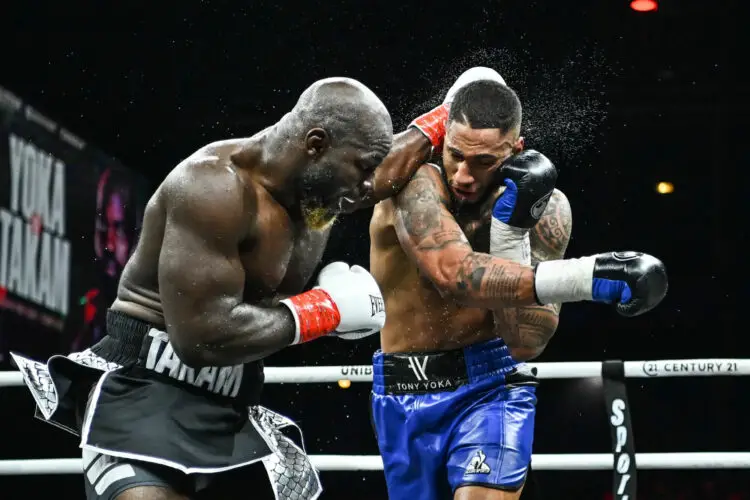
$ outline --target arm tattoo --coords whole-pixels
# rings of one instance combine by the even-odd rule
[[[470,291],[477,292],[481,291],[482,285],[487,269],[487,265],[490,264],[491,259],[487,256],[480,254],[469,253],[462,261],[457,276],[457,288],[461,291],[469,292]]]
[[[504,301],[517,302],[524,298],[527,303],[533,301],[533,282],[531,278],[531,271],[528,267],[502,261],[487,254],[474,252],[468,240],[455,219],[447,209],[448,196],[436,175],[426,167],[422,167],[397,197],[396,228],[403,247],[427,268],[426,275],[439,274],[446,280],[455,298],[466,304],[478,307],[488,307]],[[528,285],[523,298],[520,286],[525,276]],[[454,260],[457,256],[461,261]]]
[[[494,258],[487,254],[472,252],[463,259],[457,275],[457,288],[461,291],[468,291],[496,298],[501,301],[512,301],[519,300],[519,292],[522,275],[515,269],[493,263]]]
[[[399,214],[405,230],[412,242],[416,244],[418,250],[438,250],[452,243],[463,243],[468,245],[468,241],[462,231],[457,231],[448,224],[446,229],[446,219],[453,219],[442,208],[446,206],[448,202],[447,198],[441,193],[440,187],[431,175],[426,172],[423,167],[415,175],[411,181],[399,196]]]
[[[532,264],[548,260],[562,259],[567,248],[572,229],[572,217],[570,205],[566,197],[560,192],[555,190],[541,219],[530,232],[530,236],[532,259]]]
[[[544,306],[532,306],[521,308],[508,308],[494,312],[496,329],[510,347],[518,348],[533,357],[540,354],[551,338],[557,327],[561,304],[552,304]],[[568,199],[559,191],[555,190],[541,219],[530,232],[531,254],[532,265],[549,260],[562,259],[568,246],[572,228],[572,216]]]

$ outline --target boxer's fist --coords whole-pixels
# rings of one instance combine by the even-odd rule
[[[510,226],[524,229],[528,229],[536,225],[546,208],[555,186],[558,173],[553,163],[544,155],[534,150],[526,150],[511,157],[502,164],[499,174],[503,177],[506,188],[498,198],[493,209],[493,218]]]
[[[443,104],[418,117],[409,124],[409,128],[413,128],[419,130],[430,142],[433,148],[441,150],[445,134],[445,129],[449,114],[449,108],[447,104]]]
[[[628,252],[613,252],[595,255],[592,292],[592,300],[600,302],[615,303],[619,314],[629,317],[640,315],[656,307],[666,295],[668,287],[668,281],[665,266],[660,260],[650,255],[638,252],[626,251]]]
[[[325,291],[336,305],[340,315],[340,321],[333,334],[348,340],[358,339],[378,332],[385,324],[385,313],[383,297],[378,285],[370,273],[362,267],[355,265],[350,268],[348,264],[341,262],[334,262],[323,268],[319,274],[316,288]]]
[[[639,315],[649,311],[658,305],[666,295],[668,287],[667,273],[664,264],[658,259],[650,255],[638,252],[627,251],[625,252],[611,252],[574,259],[552,260],[538,263],[535,269],[535,289],[537,300],[540,304],[555,304],[582,301],[591,301],[615,304],[619,314],[629,317]]]

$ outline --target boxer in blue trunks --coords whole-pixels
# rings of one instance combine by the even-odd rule
[[[530,462],[533,441],[537,380],[524,361],[539,356],[556,330],[561,303],[587,300],[613,304],[623,316],[635,316],[654,308],[667,293],[666,269],[657,258],[638,252],[610,252],[577,259],[563,259],[571,231],[571,211],[567,198],[555,188],[557,170],[540,152],[522,149],[520,101],[497,73],[487,68],[475,68],[463,74],[449,92],[442,110],[437,108],[413,123],[442,155],[442,165],[424,164],[397,196],[376,205],[371,222],[371,271],[383,291],[387,320],[381,332],[381,350],[375,352],[371,409],[390,500],[503,500],[520,498]]]

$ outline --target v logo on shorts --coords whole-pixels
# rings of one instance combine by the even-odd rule
[[[426,368],[428,356],[423,356],[421,357],[409,357],[409,365],[415,376],[418,381],[427,381]]]
[[[466,469],[466,474],[489,474],[491,471],[490,467],[485,463],[486,455],[479,449],[476,454],[472,459],[470,463]]]

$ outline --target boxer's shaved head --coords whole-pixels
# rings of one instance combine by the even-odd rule
[[[292,111],[297,117],[299,126],[307,130],[321,128],[328,134],[334,147],[343,143],[372,148],[374,153],[387,154],[390,148],[393,132],[390,114],[383,103],[368,87],[353,79],[339,77],[320,80],[314,83],[303,92]]]
[[[393,134],[391,117],[382,101],[365,85],[353,79],[337,77],[316,81],[302,93],[296,105],[283,121],[289,137],[301,139],[308,162],[301,172],[298,181],[299,195],[306,207],[313,207],[317,214],[314,218],[324,223],[332,218],[340,204],[342,197],[356,199],[360,196],[361,184],[383,160],[390,150]],[[311,221],[311,225],[321,225]]]
[[[449,122],[455,121],[469,126],[475,129],[499,129],[502,134],[514,130],[520,130],[522,118],[522,108],[521,103],[515,91],[506,85],[492,80],[479,80],[470,83],[461,88],[455,95],[450,111]]]

